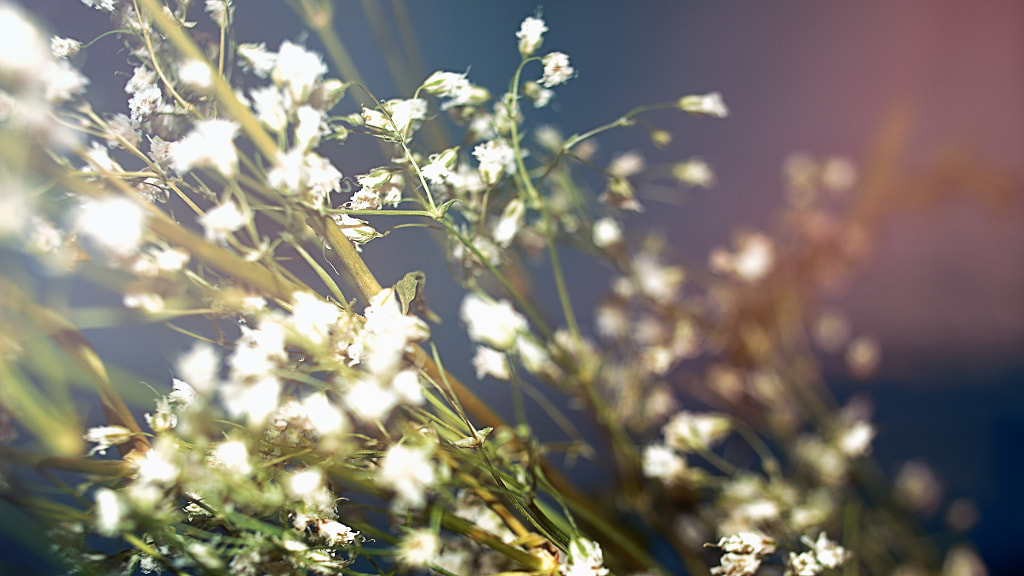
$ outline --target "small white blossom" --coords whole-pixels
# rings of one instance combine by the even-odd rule
[[[126,443],[132,439],[132,432],[123,426],[115,425],[113,426],[102,426],[90,428],[83,437],[86,441],[97,444],[89,451],[88,455],[101,454],[105,454],[108,448]]]
[[[115,536],[123,521],[127,511],[125,505],[117,493],[110,489],[102,487],[96,490],[94,497],[96,503],[95,510],[95,518],[96,528],[99,533],[105,536]]]
[[[227,26],[234,9],[233,0],[206,0],[205,5],[205,10],[210,16],[212,20],[220,26]]]
[[[237,53],[240,58],[243,68],[250,70],[257,76],[261,78],[267,78],[275,68],[278,56],[276,53],[268,51],[264,43],[243,43],[238,45],[237,49]]]
[[[312,90],[315,83],[327,72],[327,68],[319,55],[289,41],[284,41],[279,49],[274,67],[271,73],[272,80],[279,86],[288,90],[294,102],[305,102]]]
[[[488,375],[501,380],[509,380],[511,376],[507,359],[504,353],[498,351],[488,347],[478,345],[473,360],[473,364],[476,371],[477,378],[480,379]]]
[[[435,533],[428,529],[418,529],[407,532],[398,547],[398,561],[402,564],[409,567],[424,567],[428,566],[436,561],[441,552],[441,541]]]
[[[487,185],[495,185],[505,173],[513,173],[515,169],[515,150],[503,140],[491,140],[485,143],[477,145],[472,152],[479,163],[479,170],[481,177]]]
[[[498,350],[509,350],[514,346],[520,333],[527,331],[528,326],[525,318],[515,310],[507,300],[489,301],[474,293],[468,293],[462,302],[460,309],[460,315],[467,328],[471,340],[485,344]]]
[[[304,339],[316,345],[324,344],[329,336],[331,326],[337,322],[340,317],[340,310],[335,304],[325,301],[318,296],[308,292],[296,292],[292,295],[293,313],[288,319],[288,325]]]
[[[713,414],[704,414],[682,411],[674,416],[662,429],[666,444],[678,450],[686,452],[697,452],[706,451],[728,433],[731,428],[730,420],[724,416]]]
[[[604,576],[609,574],[609,570],[603,566],[603,552],[598,543],[581,538],[571,542],[569,548],[570,559],[568,563],[559,566],[559,575],[564,576]]]
[[[533,54],[540,46],[543,40],[542,36],[548,29],[542,19],[535,17],[527,17],[523,21],[519,30],[516,35],[519,40],[518,46],[521,57],[526,58]]]
[[[565,53],[559,52],[553,52],[544,56],[542,60],[544,67],[544,71],[540,82],[545,88],[549,88],[563,84],[569,79],[575,76],[575,71],[573,67],[569,65],[569,57]]]
[[[237,134],[239,125],[231,121],[221,119],[199,120],[189,135],[177,142],[172,151],[172,156],[175,170],[181,175],[198,166],[209,166],[214,168],[226,177],[232,177],[237,173],[238,157],[233,141]]]
[[[61,59],[67,59],[75,56],[82,47],[82,43],[74,39],[57,36],[52,36],[50,42],[50,47],[52,55],[56,58]]]
[[[525,218],[526,206],[522,199],[516,198],[509,202],[503,210],[501,217],[494,229],[492,234],[495,241],[499,246],[508,247],[522,226]]]
[[[103,249],[117,256],[127,256],[136,252],[142,240],[145,228],[146,213],[144,209],[131,199],[123,197],[108,197],[103,199],[90,201],[82,207],[77,223],[81,233],[99,244]]]
[[[206,92],[212,87],[212,71],[210,67],[206,62],[196,59],[190,59],[183,63],[178,68],[178,77],[180,81],[194,90],[201,92]]]
[[[592,232],[592,240],[595,246],[599,248],[607,248],[619,244],[622,240],[622,231],[616,220],[610,217],[605,217],[594,222]]]
[[[686,468],[686,461],[669,447],[659,444],[654,444],[646,447],[643,453],[642,462],[643,473],[645,477],[658,479],[665,483],[670,484],[680,479]]]
[[[220,243],[224,243],[228,235],[238,230],[248,223],[250,217],[242,211],[234,201],[228,201],[223,204],[211,209],[197,219],[203,227],[206,239]]]
[[[402,444],[396,444],[389,449],[381,461],[378,479],[381,485],[396,492],[396,505],[400,508],[422,508],[426,501],[426,491],[437,479],[437,471],[431,458],[433,451],[430,447],[412,447]]]
[[[183,380],[174,380],[174,390],[171,395],[172,400],[178,399],[182,404],[187,405],[194,401],[197,392],[206,394],[213,391],[219,383],[220,360],[213,346],[204,342],[197,342],[187,353],[179,357],[176,363],[176,371]]]
[[[288,119],[281,91],[276,86],[266,86],[249,91],[256,116],[265,126],[276,133],[280,133],[287,127]]]
[[[715,177],[711,168],[704,160],[697,158],[694,158],[675,164],[672,169],[672,175],[679,183],[706,188],[711,187],[715,181]]]
[[[712,116],[719,118],[725,118],[728,114],[728,110],[719,92],[712,92],[704,95],[691,95],[682,97],[678,103],[679,108],[685,112],[693,114],[700,114]]]
[[[876,432],[874,427],[868,422],[861,420],[854,422],[848,427],[840,431],[836,441],[837,446],[842,452],[848,456],[853,457],[867,455],[871,450],[871,443],[875,436]]]
[[[235,475],[242,476],[248,476],[252,471],[252,467],[250,462],[248,449],[245,443],[239,440],[232,440],[218,443],[211,452],[209,459],[210,464],[215,467]]]

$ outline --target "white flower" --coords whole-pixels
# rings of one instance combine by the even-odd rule
[[[204,92],[210,89],[212,85],[212,72],[209,65],[204,61],[196,59],[190,59],[180,65],[178,69],[178,77],[181,82],[193,89],[200,92]]]
[[[83,206],[77,222],[80,232],[99,244],[103,249],[117,256],[127,256],[136,252],[142,240],[145,227],[146,211],[137,203],[125,197],[108,197],[100,200],[91,201]]]
[[[739,554],[730,552],[723,555],[720,560],[720,566],[711,568],[710,573],[714,576],[750,576],[754,575],[760,566],[761,560],[758,556],[751,554]]]
[[[416,529],[408,532],[403,538],[398,548],[398,561],[407,567],[425,567],[435,562],[441,552],[441,541],[435,533],[428,529]]]
[[[219,119],[197,121],[190,134],[175,144],[172,153],[174,168],[179,174],[184,174],[198,166],[209,166],[214,168],[226,177],[232,177],[237,173],[238,157],[233,142],[239,128],[238,124],[231,121]]]
[[[541,59],[544,66],[543,76],[539,82],[546,88],[550,88],[564,83],[575,75],[575,69],[569,65],[569,57],[565,53],[559,52],[553,52],[546,55]]]
[[[410,447],[403,444],[396,444],[389,449],[380,463],[378,480],[383,486],[396,492],[396,505],[400,508],[422,508],[426,501],[426,491],[436,480],[437,472],[431,458],[433,451],[431,447]]]
[[[359,418],[367,422],[379,422],[387,418],[393,408],[399,404],[400,398],[395,390],[384,385],[375,378],[364,378],[350,385],[344,394],[344,402]]]
[[[303,400],[302,407],[313,429],[322,436],[343,433],[348,427],[348,422],[343,412],[330,401],[322,391],[311,395]]]
[[[675,164],[672,169],[672,175],[680,183],[704,188],[708,188],[713,185],[715,181],[715,177],[711,168],[704,160],[697,158],[694,158]]]
[[[517,312],[507,300],[492,302],[486,300],[474,293],[468,293],[462,302],[460,309],[460,315],[467,328],[470,339],[476,342],[480,342],[501,351],[509,350],[514,346],[520,333],[527,331],[528,326],[524,317]]]
[[[363,108],[362,114],[365,124],[386,132],[404,136],[411,127],[415,128],[426,116],[427,108],[426,100],[417,98],[404,100],[393,100],[383,103],[383,107],[391,117],[390,121],[382,111],[367,108]]]
[[[477,378],[481,379],[485,376],[489,375],[502,380],[509,380],[511,376],[509,366],[505,354],[491,348],[478,345],[473,360]]]
[[[256,116],[265,126],[276,133],[282,132],[287,126],[288,120],[281,91],[276,86],[266,86],[249,91]]]
[[[518,47],[520,53],[523,58],[529,57],[539,48],[543,40],[542,36],[548,29],[542,19],[535,17],[526,17],[522,23],[520,29],[516,34],[519,39]]]
[[[594,222],[592,232],[592,240],[595,246],[599,248],[607,248],[611,246],[619,244],[622,240],[622,231],[618,223],[612,217],[605,217]]]
[[[731,425],[727,417],[714,414],[703,414],[681,411],[674,416],[662,429],[666,444],[678,450],[686,452],[694,451],[699,452],[707,450],[729,432]]]
[[[825,532],[820,532],[816,541],[812,542],[806,537],[801,538],[802,542],[812,548],[812,550],[818,562],[823,566],[827,568],[836,568],[843,564],[850,554],[841,546],[835,542],[829,540]]]
[[[318,531],[320,536],[324,538],[329,546],[340,546],[349,545],[355,542],[356,538],[359,537],[359,532],[354,530],[348,526],[336,521],[321,521],[318,525]]]
[[[210,464],[215,467],[235,475],[246,476],[252,472],[252,467],[249,461],[249,455],[247,447],[244,442],[237,440],[232,440],[218,443],[211,452],[209,459]]]
[[[60,59],[67,59],[76,55],[81,48],[82,43],[74,39],[57,36],[52,36],[50,42],[50,48],[53,56]]]
[[[206,0],[205,5],[205,10],[210,16],[212,20],[222,27],[227,25],[234,8],[232,4],[232,0]]]
[[[607,171],[612,174],[621,178],[627,178],[643,171],[646,166],[646,162],[642,155],[635,151],[631,151],[615,156],[609,164]]]
[[[485,143],[477,145],[472,152],[479,163],[479,173],[486,184],[491,185],[496,184],[503,174],[515,172],[515,150],[503,140],[491,140]]]
[[[288,90],[294,102],[304,102],[308,97],[315,83],[327,72],[327,68],[318,54],[308,51],[302,47],[286,40],[281,44],[271,76],[274,82],[279,86]]]
[[[107,449],[111,447],[126,443],[132,439],[132,432],[123,426],[115,425],[113,426],[102,426],[90,428],[83,437],[86,441],[97,444],[88,453],[90,456],[97,453],[101,454],[105,454]]]
[[[474,87],[468,80],[465,74],[437,71],[426,79],[422,85],[423,91],[444,98],[450,98],[440,106],[444,110],[454,106],[460,106],[470,103],[474,95]]]
[[[500,246],[507,248],[522,226],[524,220],[526,209],[525,203],[519,198],[515,198],[507,204],[503,210],[502,215],[494,229],[492,234],[496,243]]]
[[[276,53],[268,51],[264,43],[243,43],[238,45],[237,49],[237,53],[241,60],[242,66],[250,70],[257,76],[261,78],[266,78],[275,68],[278,56]]]
[[[184,408],[186,408],[194,401],[197,396],[196,390],[191,386],[185,382],[176,378],[172,380],[172,390],[168,397],[169,401],[175,403]],[[192,363],[186,361],[185,365],[191,369]],[[181,371],[181,359],[179,359],[178,370]],[[217,362],[216,357],[214,353],[214,361]],[[216,374],[212,375],[215,379]]]
[[[220,387],[220,396],[226,412],[233,418],[240,418],[244,416],[250,426],[260,426],[279,408],[279,399],[282,387],[280,379],[275,374],[267,374],[253,382],[245,381],[232,381]]]
[[[432,184],[440,184],[446,181],[449,177],[457,159],[458,147],[448,149],[438,154],[434,154],[429,157],[429,163],[421,167],[421,172],[425,178]]]
[[[348,239],[356,245],[357,250],[359,249],[358,244],[362,244],[380,236],[370,224],[360,219],[352,217],[346,214],[334,214],[331,217],[342,232]]]
[[[120,498],[117,493],[110,489],[101,487],[96,490],[94,497],[96,503],[95,508],[95,522],[97,531],[102,535],[107,536],[114,536],[117,532],[126,514],[125,505]]]
[[[219,381],[220,360],[213,346],[204,342],[198,342],[184,355],[179,357],[176,363],[176,370],[183,380],[174,380],[174,390],[171,395],[172,400],[176,399],[186,405],[190,403],[195,399],[196,391],[203,393],[211,392],[217,385]],[[183,385],[179,391],[179,382]]]
[[[249,216],[241,211],[237,204],[231,200],[208,211],[197,219],[204,229],[205,237],[209,240],[221,243],[225,242],[229,234],[238,230],[249,222]]]
[[[727,552],[742,554],[767,555],[774,553],[776,549],[775,540],[759,532],[741,532],[721,539],[716,546]]]
[[[295,128],[295,147],[305,151],[310,149],[318,145],[322,131],[323,115],[320,111],[313,107],[308,105],[304,105],[299,107],[296,113],[297,117],[297,124]]]
[[[315,294],[297,291],[292,295],[293,313],[288,319],[288,325],[304,339],[316,345],[323,345],[329,336],[331,326],[337,322],[340,317],[340,310],[336,305],[325,301]]]
[[[559,565],[559,575],[564,576],[604,576],[609,574],[609,570],[603,567],[603,553],[598,543],[581,538],[571,542],[569,547],[570,561],[566,564]]]
[[[771,239],[761,234],[752,234],[742,241],[738,251],[733,256],[732,265],[734,273],[741,279],[747,282],[753,282],[763,277],[771,270],[774,259],[774,249]]]
[[[861,456],[870,453],[871,449],[871,443],[876,433],[875,428],[868,422],[859,419],[840,432],[836,440],[837,447],[846,455],[852,457]]]
[[[712,92],[704,95],[691,95],[680,98],[678,105],[681,110],[693,114],[700,114],[713,116],[719,118],[725,118],[728,114],[728,110],[719,92]]]
[[[654,444],[646,447],[643,453],[642,464],[643,473],[645,477],[658,479],[665,483],[670,484],[680,479],[686,467],[686,461],[668,447],[660,444]]]

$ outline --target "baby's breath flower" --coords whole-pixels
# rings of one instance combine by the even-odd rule
[[[603,566],[603,551],[598,543],[582,538],[571,541],[569,548],[570,559],[568,563],[559,566],[559,575],[564,576],[604,576],[609,574],[609,570]]]
[[[52,36],[50,42],[50,47],[52,55],[56,58],[61,59],[66,59],[74,57],[81,49],[82,43],[74,39],[57,36]]]
[[[198,221],[204,228],[205,237],[209,240],[221,243],[226,242],[227,236],[243,227],[249,220],[249,216],[241,210],[235,202],[228,201],[198,217]]]
[[[474,293],[468,293],[463,300],[460,309],[460,315],[467,328],[471,340],[485,344],[498,350],[509,350],[514,346],[520,333],[526,332],[528,327],[525,318],[515,310],[507,300],[489,301]]]
[[[82,0],[82,2],[85,6],[93,8],[97,10],[108,12],[113,12],[117,5],[118,0]]]
[[[295,292],[292,296],[293,309],[287,323],[292,329],[304,339],[317,345],[324,344],[329,336],[330,327],[337,322],[340,316],[340,310],[336,305],[325,301],[318,296],[308,292]]]
[[[239,127],[235,122],[221,119],[197,121],[191,133],[174,146],[172,153],[175,170],[181,175],[198,166],[209,166],[214,168],[226,177],[232,177],[237,173],[238,157],[233,141],[237,134]]]
[[[306,101],[314,86],[327,71],[326,66],[319,55],[287,40],[282,43],[277,55],[275,64],[271,73],[271,77],[276,84],[289,92],[294,102],[299,103]]]
[[[509,202],[504,209],[500,218],[493,231],[493,238],[498,245],[504,247],[508,247],[519,231],[522,226],[525,217],[526,207],[522,199],[516,198]]]
[[[836,439],[836,443],[839,449],[848,456],[853,457],[865,455],[871,452],[871,443],[876,433],[875,428],[868,422],[859,419],[840,432]]]
[[[569,79],[575,76],[575,69],[569,65],[569,57],[565,53],[559,52],[553,52],[546,55],[541,59],[544,66],[544,74],[539,82],[546,88],[550,88],[564,83]]]
[[[201,60],[195,59],[190,59],[183,63],[178,68],[178,77],[181,82],[198,92],[206,92],[212,87],[212,71],[207,63]]]
[[[94,497],[96,503],[94,512],[96,529],[101,535],[110,536],[116,535],[127,513],[126,506],[117,493],[110,489],[102,487],[96,490]]]
[[[635,151],[631,151],[615,156],[612,160],[608,167],[607,171],[611,174],[622,178],[626,178],[632,176],[641,172],[645,169],[646,163],[642,155]]]
[[[728,114],[728,110],[719,92],[712,92],[704,95],[690,95],[680,98],[678,105],[682,111],[693,114],[699,114],[713,116],[719,118],[725,118]]]
[[[502,380],[508,380],[511,376],[507,359],[504,353],[498,351],[488,347],[478,345],[473,360],[473,364],[476,371],[477,378],[481,379],[485,376],[490,376]]]
[[[667,484],[679,481],[686,469],[686,461],[669,447],[661,444],[655,444],[646,447],[643,452],[642,465],[644,477],[658,479]]]
[[[437,471],[432,460],[433,450],[431,446],[411,447],[404,444],[396,444],[389,449],[380,463],[378,479],[381,485],[396,492],[396,505],[400,508],[422,508],[426,501],[426,490],[436,481]]]
[[[223,470],[231,474],[239,476],[246,476],[251,473],[252,467],[249,461],[249,453],[245,442],[238,440],[230,440],[217,444],[210,453],[209,460],[210,465]]]
[[[205,394],[213,391],[219,383],[220,360],[213,346],[204,342],[197,342],[187,353],[179,357],[176,363],[176,370],[183,380],[174,380],[174,390],[171,394],[171,399],[186,405],[191,404],[197,396],[197,392]]]
[[[382,111],[366,108],[362,109],[362,116],[366,125],[386,132],[404,137],[412,127],[413,131],[426,116],[427,110],[427,102],[419,98],[402,100],[398,99],[383,103],[383,107],[391,117],[390,121]]]
[[[672,169],[672,174],[675,179],[682,184],[707,188],[711,187],[715,181],[715,177],[711,168],[704,160],[697,158],[694,158],[675,164]]]
[[[438,154],[434,154],[429,157],[429,163],[421,167],[421,171],[424,177],[432,184],[440,184],[444,182],[448,179],[451,170],[455,165],[457,159],[458,147],[448,149]]]
[[[363,220],[352,217],[346,214],[333,214],[331,217],[346,237],[355,244],[357,251],[360,245],[380,236],[370,224]]]
[[[328,545],[333,547],[340,546],[346,546],[354,543],[359,536],[359,532],[354,530],[348,526],[336,521],[321,521],[317,527],[319,535],[326,540]]]
[[[237,52],[244,69],[251,70],[257,77],[264,78],[268,77],[275,68],[279,56],[275,53],[267,50],[265,43],[243,43],[238,45]]]
[[[117,256],[128,256],[136,252],[143,238],[146,213],[136,202],[124,197],[109,197],[102,199],[89,201],[82,207],[77,224],[81,233],[96,242],[105,250]]]
[[[519,30],[516,35],[519,40],[518,46],[520,54],[524,58],[531,56],[541,45],[543,40],[542,36],[548,29],[542,19],[530,16],[524,19]]]
[[[612,217],[605,217],[594,222],[592,232],[592,240],[595,246],[599,248],[607,248],[621,243],[623,238],[621,229],[618,223]]]
[[[476,146],[473,151],[473,155],[479,161],[479,172],[484,182],[490,185],[495,185],[506,172],[511,174],[515,169],[515,153],[512,147],[503,140],[492,140]]]
[[[700,452],[708,450],[724,436],[732,427],[727,417],[715,414],[703,414],[683,411],[676,414],[662,429],[666,444],[678,450],[686,452]]]
[[[102,426],[90,428],[83,437],[86,441],[97,444],[88,453],[90,456],[98,453],[105,454],[107,449],[111,447],[126,443],[131,440],[133,435],[130,430],[122,426],[116,425],[112,426]]]
[[[435,561],[441,553],[441,540],[431,529],[416,529],[408,532],[403,538],[398,548],[398,561],[407,567],[426,567]]]
[[[233,12],[234,8],[232,0],[206,0],[205,5],[205,10],[210,16],[213,21],[222,27],[227,25]]]

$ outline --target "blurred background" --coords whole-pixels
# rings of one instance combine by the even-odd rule
[[[689,267],[703,267],[712,246],[729,244],[737,228],[779,234],[784,201],[782,161],[793,152],[848,157],[861,167],[877,161],[878,135],[902,125],[907,136],[884,157],[894,174],[875,206],[869,256],[861,268],[819,295],[823,303],[847,313],[854,333],[874,335],[883,350],[879,368],[869,380],[850,379],[841,358],[823,358],[827,379],[840,398],[867,392],[873,400],[879,432],[874,453],[890,475],[907,459],[924,460],[938,472],[947,499],[973,498],[981,518],[969,535],[993,574],[1021,574],[1024,564],[1015,550],[1022,533],[1024,465],[1024,206],[1024,2],[992,0],[983,4],[933,0],[879,0],[839,3],[805,0],[783,3],[583,0],[475,2],[439,0],[407,3],[425,70],[467,71],[473,82],[501,94],[519,61],[515,33],[523,17],[541,12],[549,29],[542,49],[568,52],[579,76],[558,89],[552,106],[527,120],[557,124],[569,135],[611,120],[636,105],[674,100],[685,94],[721,91],[732,113],[723,121],[668,114],[650,116],[653,126],[671,131],[675,140],[663,150],[655,149],[643,129],[622,130],[600,138],[598,156],[606,162],[614,152],[638,150],[654,165],[698,155],[714,166],[718,184],[710,190],[678,191],[670,202],[645,201],[649,211],[627,219],[627,226],[664,228],[675,261]],[[443,258],[431,251],[397,253],[404,231],[366,246],[367,260],[385,285],[415,268],[427,271],[427,302],[449,322],[434,332],[450,366],[469,350],[453,313],[462,295],[446,275]],[[117,331],[93,330],[88,335],[102,354],[117,354],[128,368],[162,386],[169,381],[169,364],[190,343],[155,326],[135,342],[166,342],[132,350]],[[365,80],[379,98],[407,97],[392,83],[360,2],[339,0],[335,22]],[[83,61],[93,105],[107,113],[127,110],[123,86],[131,71],[115,38],[104,39],[88,50]],[[300,22],[281,1],[236,1],[237,41],[263,41],[274,50],[282,39],[304,39]],[[35,0],[24,5],[62,34],[86,42],[107,29],[107,17],[72,0]],[[327,151],[347,176],[377,165],[376,148],[353,142]],[[115,305],[119,298],[83,287],[73,292],[79,305]],[[576,281],[608,273],[569,261]],[[597,292],[578,299],[578,314],[598,299]],[[480,392],[493,401],[505,393],[492,387]],[[474,376],[465,368],[455,373],[470,383]],[[348,98],[339,108],[344,114],[355,110]]]

